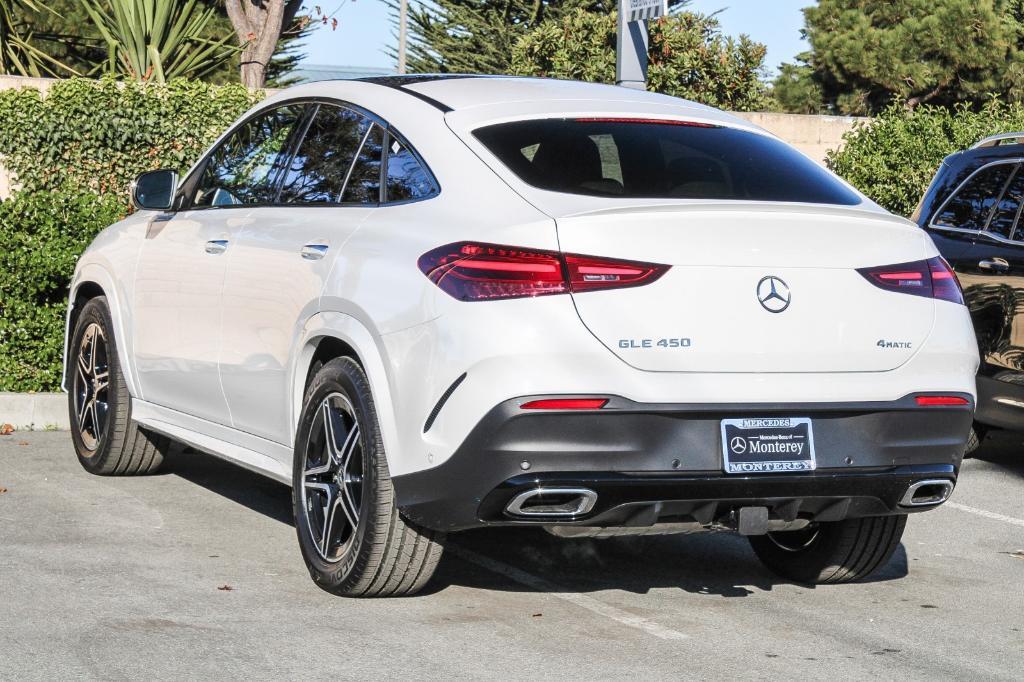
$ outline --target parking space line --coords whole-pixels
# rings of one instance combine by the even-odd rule
[[[464,560],[510,579],[532,589],[565,601],[626,626],[634,628],[663,639],[676,641],[689,639],[688,635],[666,627],[647,619],[622,610],[586,595],[570,592],[560,586],[515,567],[495,560],[451,543],[445,550]]]
[[[1024,527],[1024,519],[1017,518],[973,507],[950,501],[945,503],[944,506],[951,507],[955,509],[987,518],[1000,521],[1014,525]]]

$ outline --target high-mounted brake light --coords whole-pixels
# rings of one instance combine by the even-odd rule
[[[418,267],[429,279],[454,298],[464,301],[494,300],[640,286],[656,281],[670,266],[629,261],[489,244],[461,242],[440,247],[425,254],[418,259]]]
[[[882,289],[931,298],[939,299],[961,304],[964,302],[960,285],[953,271],[943,258],[936,257],[930,259],[908,263],[859,269],[858,272],[871,282]]]
[[[929,395],[921,395],[915,397],[916,403],[920,406],[964,406],[970,404],[966,398],[959,396]]]
[[[660,119],[628,117],[588,117],[584,118],[576,118],[574,121],[584,123],[616,123],[639,124],[654,124],[680,126],[703,128],[720,128],[721,126],[715,124],[693,121],[666,119]]]
[[[601,409],[609,402],[606,398],[570,398],[568,399],[543,399],[530,401],[521,405],[521,409],[528,410],[582,410]]]

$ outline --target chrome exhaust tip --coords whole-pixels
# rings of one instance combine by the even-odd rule
[[[901,500],[900,505],[904,507],[916,507],[937,505],[947,500],[954,489],[954,483],[946,479],[938,479],[936,480],[925,480],[916,482],[910,485]]]
[[[559,517],[572,518],[586,514],[594,508],[597,500],[597,493],[592,490],[584,488],[536,488],[517,494],[506,507],[506,513],[513,516],[526,517]]]

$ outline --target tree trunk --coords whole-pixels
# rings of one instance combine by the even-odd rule
[[[241,57],[241,83],[250,88],[259,89],[265,86],[268,65],[276,49],[283,29],[292,24],[303,0],[225,0],[226,9],[240,45],[243,49]]]

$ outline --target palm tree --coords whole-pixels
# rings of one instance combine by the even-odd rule
[[[228,33],[218,40],[204,37],[216,17],[216,7],[209,5],[203,6],[194,0],[82,0],[83,4],[107,45],[108,58],[104,68],[107,72],[121,74],[137,80],[162,82],[177,77],[200,78],[219,67],[240,50],[230,43],[232,36]]]
[[[73,74],[78,74],[75,70],[63,64],[32,45],[32,33],[28,31],[18,15],[25,12],[50,11],[33,0],[0,0],[0,74],[6,74],[37,77]]]

